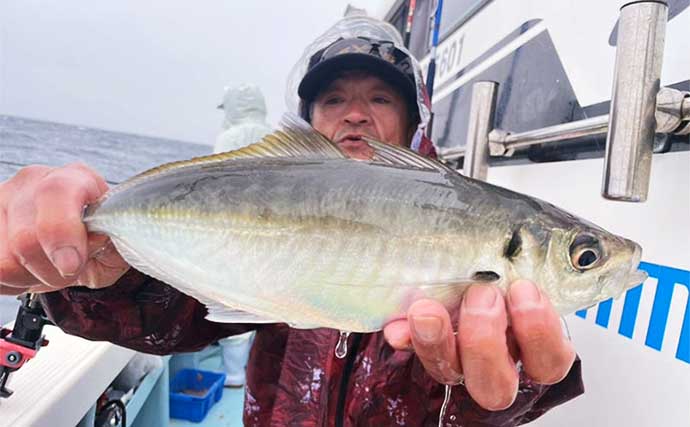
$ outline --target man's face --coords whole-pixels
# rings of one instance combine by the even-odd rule
[[[333,81],[328,87],[321,91],[313,103],[311,116],[313,127],[322,134],[336,143],[346,155],[354,159],[367,160],[373,156],[374,150],[361,139],[364,136],[394,145],[407,146],[411,137],[406,102],[398,91],[378,77],[363,73],[350,73]]]

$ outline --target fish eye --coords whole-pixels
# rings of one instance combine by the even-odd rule
[[[591,249],[584,249],[578,254],[576,256],[574,260],[578,267],[582,269],[586,269],[592,266],[598,260],[598,256],[597,252]]]
[[[601,257],[601,250],[599,242],[595,237],[588,234],[579,234],[573,241],[570,247],[570,256],[573,267],[581,271],[590,269],[596,266]]]

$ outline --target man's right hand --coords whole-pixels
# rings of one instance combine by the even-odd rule
[[[84,206],[96,200],[109,189],[104,179],[93,170],[82,164],[77,163],[58,168],[37,165],[25,167],[7,181],[0,183],[0,295],[14,295],[26,292],[48,292],[67,287],[79,285],[95,288],[105,287],[115,283],[130,267],[115,249],[110,240],[104,235],[88,234],[81,218]]]

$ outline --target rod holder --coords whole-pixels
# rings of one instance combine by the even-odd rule
[[[678,129],[682,126],[683,122],[689,120],[683,117],[683,104],[686,99],[690,99],[690,92],[685,92],[670,88],[662,87],[659,91],[657,97],[657,106],[655,116],[657,133],[677,133]]]
[[[497,89],[498,83],[490,81],[481,81],[473,84],[471,102],[468,125],[468,130],[464,154],[463,171],[464,175],[472,178],[485,181],[487,177],[489,153],[489,134],[493,127]]]
[[[654,1],[629,2],[621,8],[618,33],[615,67],[611,101],[602,187],[602,196],[608,199],[625,201],[642,202],[647,198],[656,123],[655,118],[656,98],[660,88],[660,78],[668,8],[664,2]]]

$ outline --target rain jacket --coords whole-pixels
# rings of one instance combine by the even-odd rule
[[[272,132],[266,121],[266,108],[264,99],[259,88],[253,85],[245,84],[226,88],[223,101],[220,107],[224,110],[225,114],[222,126],[223,132],[218,135],[214,148],[215,153],[235,150],[258,141],[264,136]]]
[[[218,339],[256,329],[256,336],[247,369],[247,382],[245,390],[244,425],[249,426],[436,426],[444,393],[444,386],[431,379],[413,352],[395,350],[386,343],[382,332],[349,335],[347,356],[340,360],[334,353],[340,332],[329,329],[298,330],[283,324],[220,324],[205,320],[206,310],[202,304],[163,283],[132,269],[113,286],[97,290],[75,287],[41,295],[41,301],[50,318],[66,332],[92,340],[105,340],[146,353],[166,354],[199,350]],[[579,359],[564,380],[553,386],[538,385],[522,375],[516,402],[507,410],[492,412],[482,409],[470,398],[464,386],[454,386],[444,426],[515,426],[532,420],[553,407],[583,393]]]

